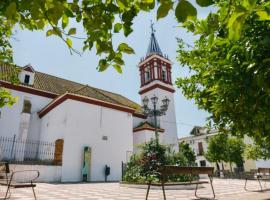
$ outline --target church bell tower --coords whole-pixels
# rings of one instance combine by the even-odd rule
[[[175,112],[174,98],[174,94],[175,90],[172,84],[172,79],[171,75],[172,63],[166,55],[162,53],[156,38],[155,35],[155,31],[152,23],[151,28],[152,30],[149,44],[145,58],[142,58],[138,66],[140,73],[141,84],[139,92],[142,100],[146,97],[150,99],[150,98],[154,96],[158,97],[159,100],[157,105],[158,109],[162,103],[162,99],[167,98],[170,100],[169,106],[166,114],[157,118],[157,124],[160,128],[164,129],[163,135],[161,143],[169,145],[176,151],[178,151],[178,147],[177,128]],[[151,122],[154,119],[148,118],[147,121]]]

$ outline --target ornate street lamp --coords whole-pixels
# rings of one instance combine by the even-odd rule
[[[160,116],[165,115],[167,110],[168,110],[169,102],[170,101],[166,96],[162,101],[162,106],[161,104],[160,109],[157,109],[158,97],[154,96],[150,98],[151,102],[153,105],[153,109],[150,109],[148,106],[149,100],[147,96],[144,97],[142,101],[143,105],[142,108],[144,112],[145,115],[149,117],[154,117],[155,135],[156,142],[158,143],[159,139],[158,138],[157,118],[157,116]]]

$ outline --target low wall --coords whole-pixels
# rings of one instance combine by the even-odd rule
[[[37,170],[40,172],[40,176],[39,177],[35,182],[61,182],[61,176],[62,166],[42,165],[32,165],[14,164],[10,164],[10,170],[14,171],[33,170]],[[29,172],[25,172],[23,173],[19,173],[14,177],[16,181],[23,182],[30,182],[28,181],[36,175],[36,173]]]

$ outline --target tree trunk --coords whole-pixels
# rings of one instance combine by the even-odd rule
[[[218,162],[216,162],[217,172],[217,176],[220,177],[220,168]]]

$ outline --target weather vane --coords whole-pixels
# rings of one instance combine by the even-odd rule
[[[153,34],[155,31],[154,27],[154,23],[152,21],[151,19],[151,29]]]

